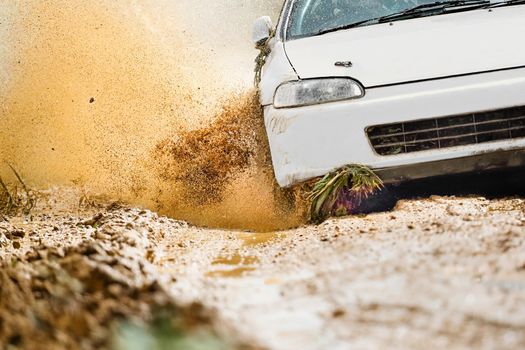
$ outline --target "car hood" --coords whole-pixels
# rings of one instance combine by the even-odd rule
[[[525,48],[522,43],[525,30],[525,4],[488,10],[474,10],[465,12],[406,20],[339,31],[318,36],[288,41],[285,45],[285,50],[292,65],[301,79],[331,76],[349,76],[361,82],[365,87],[369,87],[430,79],[516,67],[525,65]],[[334,65],[339,61],[351,61],[353,66],[349,68]]]

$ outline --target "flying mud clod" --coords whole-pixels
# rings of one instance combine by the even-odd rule
[[[262,223],[249,228],[266,230],[294,226],[303,221],[304,209],[303,192],[299,189],[286,190],[279,188],[274,179],[260,104],[257,94],[252,91],[228,99],[209,125],[199,129],[182,131],[159,143],[154,152],[154,157],[157,161],[157,170],[162,183],[170,185],[165,191],[172,197],[172,202],[167,201],[175,214],[180,209],[218,206],[234,201],[246,202],[246,206],[251,205],[255,208],[253,212],[245,207],[242,211],[232,207],[219,210],[220,214],[208,212],[210,216],[240,215],[248,215],[247,221],[259,219]]]

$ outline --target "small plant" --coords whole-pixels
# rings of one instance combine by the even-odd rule
[[[5,215],[14,215],[21,213],[25,215],[29,214],[36,204],[36,196],[35,192],[29,189],[18,172],[9,163],[8,166],[14,175],[17,183],[13,185],[6,183],[0,176],[0,214]]]
[[[307,197],[311,201],[310,220],[315,223],[319,223],[323,221],[328,217],[334,215],[339,216],[346,215],[362,201],[375,192],[383,188],[383,182],[370,168],[360,165],[349,165],[328,174],[317,182]]]

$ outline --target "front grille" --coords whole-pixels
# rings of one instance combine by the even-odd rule
[[[525,107],[514,107],[500,110],[437,118],[372,126],[366,130],[370,142],[377,153],[384,156],[447,148],[465,145],[480,144],[494,141],[521,138],[525,137]]]

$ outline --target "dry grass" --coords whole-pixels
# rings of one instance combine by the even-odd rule
[[[35,206],[36,205],[37,197],[36,192],[30,189],[25,183],[20,175],[15,168],[8,164],[8,166],[14,176],[15,182],[9,183],[0,177],[0,215],[5,215],[10,216],[20,214],[28,215]]]

